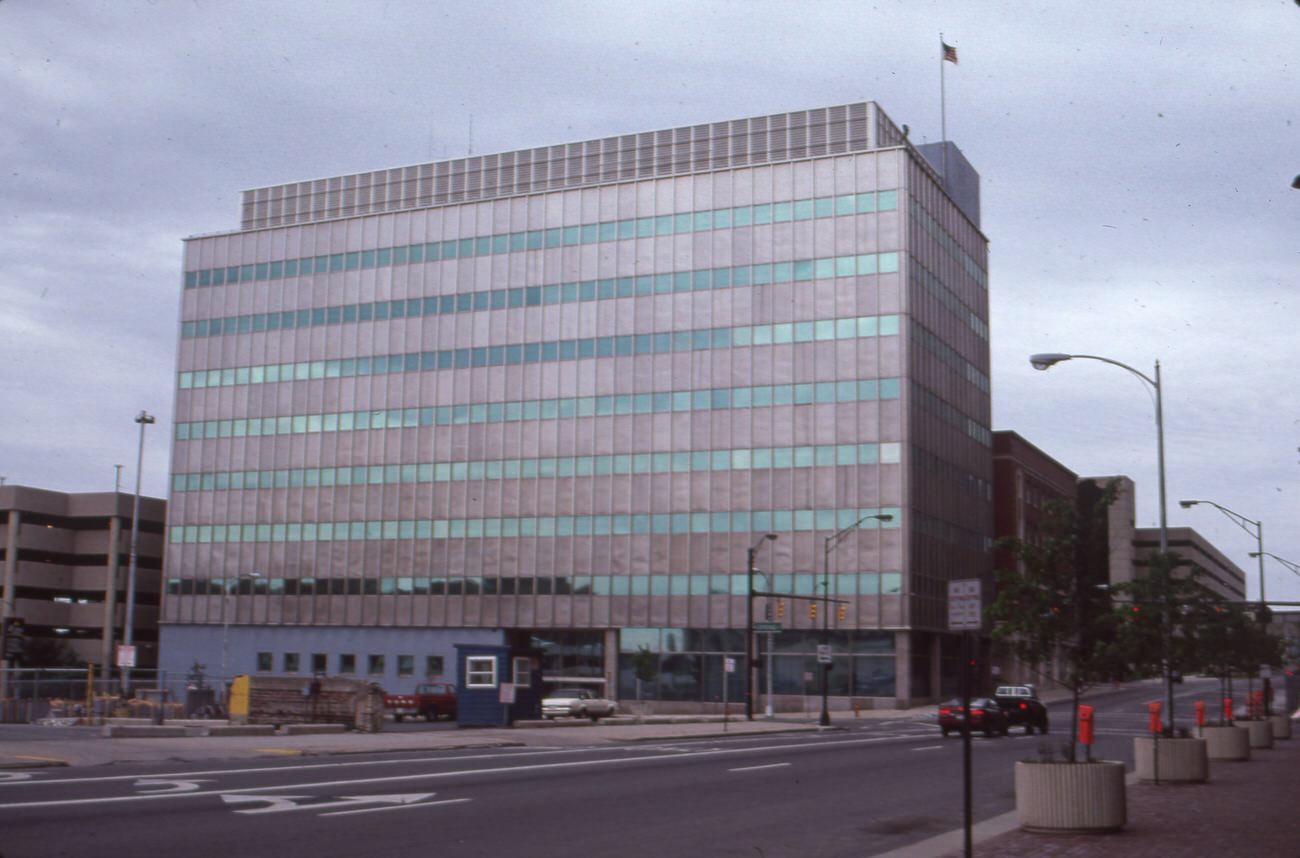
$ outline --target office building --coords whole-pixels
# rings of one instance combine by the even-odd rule
[[[130,541],[134,495],[119,492],[67,493],[16,485],[0,485],[0,585],[3,598],[0,616],[21,619],[28,652],[16,659],[17,665],[64,666],[81,663],[96,665],[100,674],[106,677],[117,663],[116,647],[125,640]],[[132,620],[137,667],[148,670],[156,666],[165,500],[141,496],[137,548],[137,571]]]
[[[830,641],[832,705],[932,699],[958,653],[945,614],[948,579],[988,576],[992,528],[986,240],[979,229],[979,177],[952,143],[916,147],[874,102],[658,130],[247,190],[239,229],[186,241],[162,638],[165,668],[183,671],[195,657],[229,672],[357,674],[396,690],[451,669],[455,643],[537,645],[548,681],[587,681],[625,699],[635,694],[637,653],[655,654],[642,696],[696,705],[744,694],[744,665],[727,679],[726,664],[746,651],[750,548],[757,568],[752,606],[759,627],[758,660],[782,706],[816,688],[817,646]]]

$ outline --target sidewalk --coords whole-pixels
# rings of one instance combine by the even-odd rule
[[[585,721],[527,722],[511,728],[475,728],[369,733],[346,732],[302,735],[147,737],[103,738],[100,727],[25,727],[20,738],[0,724],[0,770],[58,766],[93,766],[110,764],[245,759],[273,757],[388,753],[502,747],[669,741],[693,738],[711,738],[758,734],[820,731],[818,724],[804,720],[758,719],[754,721],[690,718],[656,718],[654,723],[638,723],[631,718],[606,721],[595,725]],[[907,713],[893,713],[899,718],[918,717]]]
[[[1003,858],[1109,858],[1118,854],[1128,858],[1197,858],[1210,855],[1244,858],[1300,855],[1300,830],[1294,821],[1300,804],[1300,738],[1275,741],[1272,749],[1253,749],[1249,762],[1212,761],[1207,784],[1153,785],[1130,781],[1127,790],[1127,826],[1114,834],[1074,835],[1030,834],[1017,829],[1014,811],[975,828],[973,855]],[[917,845],[918,851],[899,850],[899,858],[904,854],[918,858],[963,858],[962,833],[957,831]]]

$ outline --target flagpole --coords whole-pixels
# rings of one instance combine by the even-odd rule
[[[940,52],[941,86],[941,143],[943,155],[943,186],[947,191],[948,183],[948,177],[946,119],[946,112],[945,57],[945,48],[946,44],[941,31],[940,36],[941,47]]]

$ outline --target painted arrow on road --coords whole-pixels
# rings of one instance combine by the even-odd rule
[[[310,801],[315,796],[305,795],[283,796],[271,795],[222,794],[221,798],[227,804],[260,804],[265,806],[234,810],[241,814],[262,814],[304,810],[309,811],[336,810],[342,808],[354,809],[361,805],[381,805],[389,808],[421,804],[442,804],[469,801],[465,799],[440,802],[428,802],[437,793],[417,793],[361,796],[344,796],[332,801]]]

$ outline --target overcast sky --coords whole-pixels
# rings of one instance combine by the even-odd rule
[[[0,0],[0,378],[0,473],[8,482],[69,491],[112,490],[118,463],[125,491],[134,488],[138,410],[159,417],[147,436],[143,491],[166,495],[183,237],[237,229],[241,189],[413,163],[863,100],[874,100],[919,143],[941,139],[939,33],[958,50],[959,65],[946,65],[947,129],[982,177],[983,229],[990,241],[994,428],[1014,430],[1081,475],[1127,473],[1138,483],[1138,526],[1158,524],[1154,403],[1143,384],[1120,369],[1084,360],[1035,373],[1026,357],[1039,350],[1103,355],[1151,374],[1158,359],[1163,371],[1170,526],[1193,526],[1247,572],[1250,598],[1259,594],[1254,539],[1211,506],[1179,509],[1179,498],[1207,498],[1264,524],[1265,550],[1299,563],[1300,327],[1300,191],[1289,188],[1300,168],[1300,9],[1293,0],[1022,2],[490,2],[199,0]],[[1269,561],[1269,599],[1300,600],[1300,577]]]

